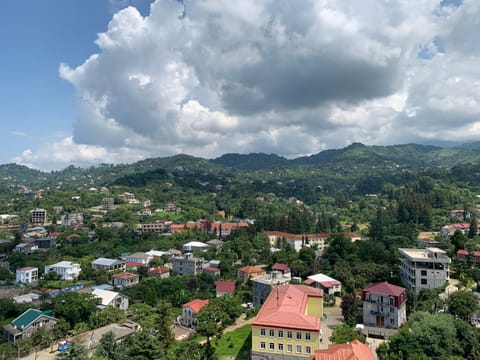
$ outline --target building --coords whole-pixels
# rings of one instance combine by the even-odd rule
[[[38,280],[38,268],[36,267],[25,267],[17,269],[16,270],[16,283],[20,283],[24,284],[33,285],[37,284]]]
[[[363,324],[368,327],[369,326],[392,329],[398,329],[407,321],[406,312],[407,292],[405,288],[394,285],[387,282],[382,282],[370,286],[362,290],[363,314]]]
[[[34,209],[29,212],[29,220],[30,224],[37,225],[45,225],[47,222],[47,212],[45,209],[41,209],[37,208],[38,209]]]
[[[332,344],[328,345],[328,349],[316,350],[314,360],[375,360],[375,357],[369,347],[360,341],[356,339],[348,343],[344,344]]]
[[[154,223],[145,223],[139,224],[139,230],[143,232],[147,232],[158,233],[168,232],[170,230],[170,226],[172,223],[172,221],[164,220]]]
[[[238,269],[237,273],[237,277],[243,281],[243,283],[247,283],[250,278],[254,278],[258,276],[262,276],[266,275],[266,273],[264,269],[259,267],[253,266],[245,266]]]
[[[219,268],[214,267],[210,266],[208,266],[203,268],[203,272],[207,274],[215,277],[216,276],[220,276],[221,273]]]
[[[276,263],[272,266],[272,270],[275,271],[279,271],[281,272],[283,276],[291,276],[291,270],[287,264],[277,263]]]
[[[81,271],[81,266],[79,263],[75,263],[68,261],[62,261],[55,264],[45,266],[45,275],[52,271],[56,272],[60,276],[62,280],[73,280],[77,279]]]
[[[473,266],[480,264],[480,251],[476,251],[470,252],[468,250],[462,249],[463,250],[458,250],[456,256],[457,260],[466,262],[470,261]]]
[[[289,283],[291,279],[290,272],[284,275],[279,271],[272,271],[270,274],[262,276],[258,276],[252,279],[253,304],[255,307],[260,306],[264,303],[267,297],[275,286],[284,285]]]
[[[125,311],[128,309],[129,304],[129,300],[126,296],[114,291],[105,290],[96,288],[92,291],[92,295],[100,299],[100,303],[98,306],[101,310],[109,306],[113,306]]]
[[[323,290],[301,285],[280,285],[271,292],[252,323],[252,343],[251,360],[263,360],[267,359],[276,360],[286,359],[291,360],[310,360],[315,353],[319,349],[321,336],[321,318],[323,314]]]
[[[83,214],[78,212],[72,212],[61,217],[61,222],[62,226],[78,226],[83,225],[84,217],[83,219]]]
[[[169,269],[165,267],[159,267],[157,268],[153,268],[148,271],[147,275],[151,277],[162,278],[168,278],[170,274],[170,269]]]
[[[236,289],[235,282],[236,281],[222,281],[218,280],[220,281],[215,281],[216,293],[216,297],[219,297],[230,294],[230,295],[234,295]]]
[[[47,236],[49,237],[36,238],[34,241],[34,242],[38,247],[40,249],[48,249],[56,246],[56,241],[57,237],[55,236]]]
[[[182,256],[176,256],[172,257],[172,273],[179,275],[196,275],[202,272],[204,267],[206,264],[204,258],[194,257],[192,253],[187,253]]]
[[[294,234],[278,231],[269,231],[266,233],[270,241],[270,244],[273,246],[281,247],[281,242],[284,241],[291,246],[294,250],[298,252],[304,246],[311,247],[315,245],[319,251],[323,251],[328,245],[327,240],[331,235],[326,233],[314,234]]]
[[[186,252],[204,251],[208,250],[209,247],[210,246],[202,242],[195,241],[191,241],[183,245],[183,251]]]
[[[447,255],[445,251],[438,248],[415,249],[399,248],[400,258],[400,275],[403,285],[410,291],[417,293],[422,289],[430,289],[442,287],[449,279],[450,272],[449,267],[451,260]]]
[[[114,198],[103,198],[102,201],[102,205],[101,203],[102,210],[108,211],[114,209],[115,207],[114,202]]]
[[[125,261],[116,259],[104,258],[99,258],[91,262],[92,269],[97,270],[102,270],[108,272],[125,271],[126,269]]]
[[[26,311],[11,322],[3,327],[5,339],[14,344],[19,340],[29,337],[40,328],[42,327],[50,329],[57,323],[58,319],[54,318],[51,310],[43,311],[31,308]]]
[[[127,272],[122,272],[112,275],[112,282],[115,287],[122,288],[129,287],[135,285],[139,283],[139,275]]]
[[[30,254],[38,250],[38,245],[33,241],[29,241],[31,242],[24,242],[17,244],[13,250],[13,252],[17,253],[26,254]]]
[[[151,255],[147,255],[146,253],[140,252],[136,252],[125,257],[125,261],[128,262],[139,263],[143,265],[147,265],[153,258],[153,256]]]
[[[308,278],[305,282],[305,284],[318,288],[323,289],[325,294],[331,296],[340,295],[341,291],[341,287],[342,283],[339,281],[324,274],[320,273],[315,275],[308,276]]]
[[[196,320],[195,315],[205,306],[209,303],[208,299],[204,300],[200,299],[195,299],[182,305],[183,310],[182,311],[182,315],[180,319],[181,325],[191,328],[195,327]]]

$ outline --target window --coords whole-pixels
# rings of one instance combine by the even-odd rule
[[[310,341],[311,339],[311,334],[308,332],[306,332],[305,335],[305,339],[306,341]]]
[[[392,318],[390,318],[390,324],[394,325],[392,324],[394,324],[394,319]]]
[[[287,352],[292,352],[292,345],[291,344],[287,344]]]
[[[283,330],[278,330],[278,338],[283,338]]]
[[[272,329],[269,330],[269,335],[270,337],[274,337],[275,335],[275,331]]]
[[[421,279],[421,285],[427,285],[427,279]]]
[[[421,276],[427,276],[427,271],[425,270],[421,270]]]
[[[292,332],[291,331],[287,331],[287,339],[292,339]]]
[[[260,336],[265,336],[266,334],[266,330],[263,328],[261,328],[260,331]]]
[[[395,308],[394,307],[390,307],[390,313],[394,313]]]
[[[311,352],[311,347],[310,346],[306,346],[305,349],[305,353],[310,354]]]
[[[273,343],[269,343],[269,350],[274,350],[275,348],[275,344]]]
[[[302,338],[302,333],[300,332],[296,332],[296,338],[297,340],[301,340]]]
[[[296,353],[301,353],[301,347],[302,346],[298,345],[296,347]]]
[[[260,348],[264,350],[266,349],[266,343],[265,342],[261,342],[260,344]]]
[[[394,298],[391,297],[389,300],[390,300],[390,305],[393,305],[394,303]]]
[[[278,345],[278,351],[283,351],[283,345],[284,344],[280,343]]]

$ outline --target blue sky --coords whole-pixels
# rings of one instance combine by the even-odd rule
[[[333,0],[262,0],[243,0],[232,5],[229,0],[54,0],[44,1],[1,0],[0,5],[0,38],[2,46],[0,61],[0,121],[2,128],[0,163],[14,162],[45,170],[60,169],[72,164],[79,166],[136,161],[148,157],[168,156],[183,153],[210,158],[231,152],[262,152],[294,157],[345,146],[353,142],[382,145],[405,143],[452,144],[478,140],[480,136],[480,26],[480,2],[476,0],[407,0],[400,2]]]

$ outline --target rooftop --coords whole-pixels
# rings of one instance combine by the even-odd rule
[[[369,292],[379,294],[383,294],[391,296],[399,296],[406,291],[406,289],[402,287],[391,284],[386,281],[379,283],[374,284],[364,289],[363,288],[363,292]]]
[[[52,267],[67,268],[74,266],[80,266],[80,264],[71,262],[69,261],[61,261],[59,262],[48,266]]]
[[[137,278],[139,277],[139,275],[127,272],[122,272],[120,273],[119,273],[112,275],[113,278],[125,280]]]
[[[23,329],[27,327],[33,322],[37,319],[42,316],[47,316],[52,317],[52,310],[42,311],[36,309],[30,308],[22,314],[15,319],[13,320],[11,324],[18,329]]]
[[[235,291],[235,281],[215,281],[216,291],[219,292],[223,292],[234,293]]]
[[[104,258],[102,257],[92,261],[92,264],[97,265],[106,266],[110,266],[118,264],[123,263],[123,261],[116,259]]]
[[[374,360],[375,358],[371,351],[369,347],[358,340],[354,339],[350,343],[342,344],[333,344],[328,346],[328,349],[322,350],[317,350],[315,353],[315,360]]]
[[[438,260],[443,261],[447,260],[450,261],[450,257],[446,256],[446,251],[435,247],[428,247],[424,249],[410,248],[399,248],[398,251],[403,255],[408,258],[412,260],[420,260],[418,261],[424,260],[433,261]]]
[[[260,268],[261,267],[251,266],[244,266],[239,269],[239,271],[249,274],[255,273],[264,272],[264,269]]]
[[[307,279],[312,280],[307,283],[307,281],[304,283],[311,284],[313,280],[313,282],[316,282],[320,284],[324,287],[331,287],[339,285],[341,285],[341,282],[324,274],[321,273],[313,275],[307,277],[309,278]]]
[[[195,313],[199,312],[201,309],[209,303],[209,301],[208,299],[204,300],[200,299],[195,299],[191,301],[182,305],[183,308],[190,307],[193,311]]]
[[[101,299],[101,305],[107,306],[108,305],[112,302],[115,297],[119,295],[119,293],[112,291],[97,288],[92,291],[93,295]]]

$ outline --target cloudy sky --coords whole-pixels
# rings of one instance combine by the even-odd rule
[[[83,166],[101,163],[132,162],[143,158],[185,153],[209,158],[230,152],[264,152],[293,157],[345,146],[353,142],[382,145],[412,142],[443,145],[480,140],[480,1],[476,0],[260,0],[229,1],[225,0],[49,0],[48,4],[34,0],[3,0],[0,4],[0,34],[3,52],[0,60],[2,145],[0,163],[15,162],[43,169],[59,169],[71,164]]]

